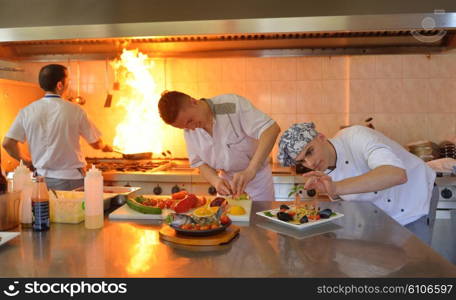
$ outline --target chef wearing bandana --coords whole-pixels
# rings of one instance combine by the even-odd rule
[[[295,124],[285,131],[280,139],[279,146],[278,161],[285,166],[291,166],[300,163],[314,171],[302,175],[307,178],[305,189],[315,189],[320,192],[326,193],[333,199],[370,201],[430,245],[437,200],[434,184],[436,173],[421,160],[405,150],[402,146],[375,130],[361,126],[352,126],[339,131],[334,138],[328,139],[321,133],[317,132],[313,123]]]

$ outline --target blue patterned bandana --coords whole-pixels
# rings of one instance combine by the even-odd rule
[[[280,139],[279,144],[279,151],[277,156],[278,162],[283,166],[293,166],[296,164],[295,159],[307,144],[313,140],[318,134],[318,133],[315,129],[314,123],[302,123],[298,124],[294,124],[284,132]]]

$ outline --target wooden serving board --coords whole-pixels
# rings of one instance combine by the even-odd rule
[[[178,234],[174,229],[167,225],[163,225],[159,232],[160,239],[167,241],[179,244],[187,245],[204,246],[208,246],[224,244],[229,242],[240,232],[240,228],[236,225],[232,225],[222,232],[215,235],[209,236],[189,236]]]

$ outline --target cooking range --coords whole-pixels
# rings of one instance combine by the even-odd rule
[[[166,170],[172,167],[173,162],[171,160],[159,159],[132,160],[114,157],[92,158],[88,157],[86,159],[89,168],[94,165],[103,172],[117,171],[124,172],[144,172],[151,173]]]
[[[199,174],[198,170],[189,167],[188,159],[180,158],[158,158],[135,160],[113,157],[89,157],[85,159],[89,168],[94,165],[103,172],[104,184],[108,186],[132,186],[141,188],[140,194],[146,194],[165,195],[177,192],[184,189],[190,192],[202,195],[215,195],[216,191],[214,187],[207,183]]]

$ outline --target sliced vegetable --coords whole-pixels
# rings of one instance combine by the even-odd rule
[[[144,205],[137,201],[136,200],[137,196],[135,199],[128,198],[127,201],[127,205],[132,209],[141,213],[148,214],[160,214],[162,213],[162,209],[159,207],[150,206]],[[142,198],[146,199],[143,197],[142,197]]]
[[[177,200],[183,199],[187,196],[188,192],[186,190],[182,190],[182,191],[175,193],[172,194],[172,199]]]
[[[265,214],[264,215],[268,216],[269,217],[273,217],[273,214],[271,212],[267,211],[263,213]]]

